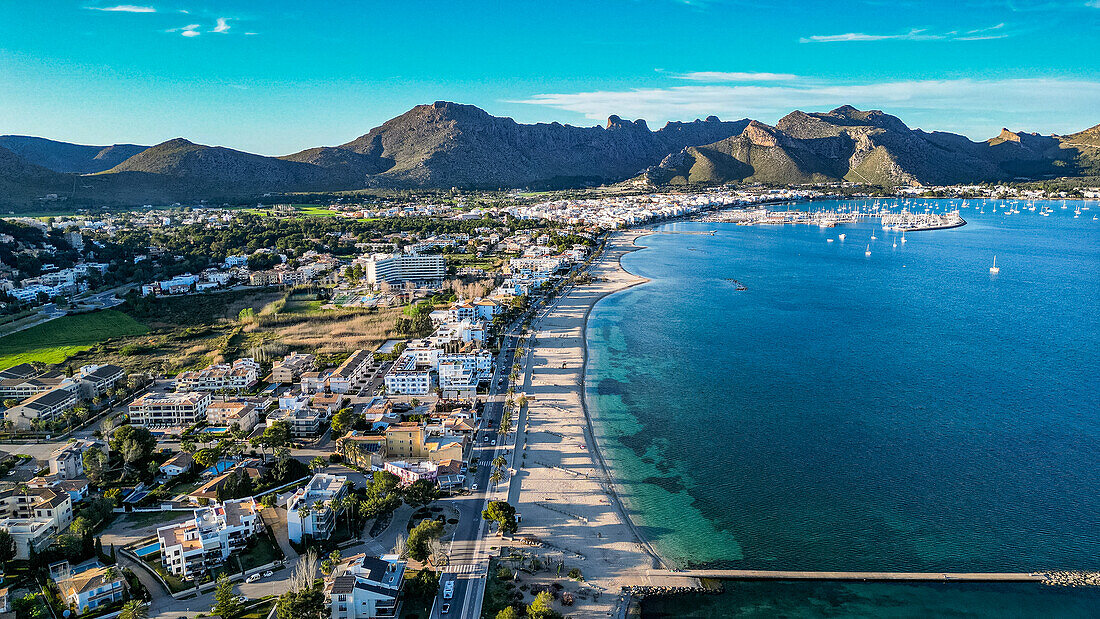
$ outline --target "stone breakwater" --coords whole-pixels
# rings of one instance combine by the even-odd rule
[[[1058,571],[1046,573],[1042,582],[1047,585],[1054,586],[1072,587],[1093,586],[1100,586],[1100,572],[1076,571]]]

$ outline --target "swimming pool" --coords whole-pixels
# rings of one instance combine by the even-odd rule
[[[135,549],[134,552],[137,556],[142,558],[160,551],[160,542],[155,542],[139,548]]]
[[[222,434],[227,433],[230,429],[227,427],[206,427],[197,431],[201,433]]]

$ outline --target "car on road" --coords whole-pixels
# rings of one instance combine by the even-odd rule
[[[448,614],[450,610],[450,604],[448,603],[444,603],[441,608],[441,614]]]
[[[249,601],[248,597],[243,595],[239,595],[241,596],[238,596],[237,601],[240,603],[245,603]]]
[[[473,483],[475,484],[472,484],[471,489],[474,491],[478,491],[479,487],[477,483]]]
[[[269,577],[273,575],[273,571],[269,570],[268,570],[263,573],[264,578],[265,577]]]
[[[255,582],[260,579],[261,575],[260,573],[254,573],[246,578],[245,582],[250,583]]]
[[[497,444],[497,441],[495,440],[493,440],[491,444],[494,446],[498,445]]]
[[[453,579],[445,583],[443,591],[443,599],[448,600],[452,598],[454,594],[455,582]]]

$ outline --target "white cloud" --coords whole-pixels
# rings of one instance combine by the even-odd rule
[[[224,33],[230,31],[230,26],[228,23],[228,18],[220,17],[216,21],[216,25],[212,32],[219,33]]]
[[[126,5],[116,5],[118,6],[106,7],[84,7],[90,10],[94,10],[108,12],[145,13],[156,13],[156,8],[148,6]]]
[[[828,81],[804,78],[793,84],[738,84],[688,85],[663,88],[641,88],[629,90],[538,94],[516,103],[545,106],[580,114],[589,119],[601,121],[613,113],[628,118],[646,118],[656,123],[717,115],[725,119],[750,117],[773,123],[791,110],[822,111],[848,104],[865,109],[883,109],[900,117],[912,126],[922,126],[929,130],[957,131],[982,140],[1006,125],[1047,132],[1071,132],[1096,124],[1095,110],[1100,109],[1100,81],[1065,78],[911,80],[870,83]]]
[[[200,36],[201,32],[198,29],[202,26],[199,24],[191,24],[178,28],[170,29],[166,32],[172,33],[179,32],[182,36],[190,38]]]
[[[701,71],[675,75],[677,79],[700,82],[716,83],[721,82],[759,82],[792,81],[798,80],[798,76],[792,74],[776,73],[725,72]]]
[[[887,34],[872,34],[857,32],[829,35],[816,35],[800,38],[801,43],[863,42],[892,40],[901,41],[971,41],[1007,38],[1011,34],[1005,30],[1005,24],[1001,23],[990,27],[977,29],[964,32],[952,31],[938,33],[932,32],[927,29],[912,29],[905,33]]]
[[[1095,8],[1100,8],[1100,0],[1092,0],[1088,2],[1086,2],[1086,6],[1088,7]]]

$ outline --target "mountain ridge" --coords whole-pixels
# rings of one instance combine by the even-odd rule
[[[603,125],[581,127],[558,123],[521,124],[510,118],[493,116],[476,106],[441,101],[417,106],[342,144],[310,148],[277,158],[175,138],[156,145],[83,146],[24,136],[0,136],[0,186],[8,189],[0,198],[6,206],[22,208],[54,193],[80,204],[124,205],[180,202],[194,200],[244,200],[277,193],[345,191],[377,187],[497,189],[506,188],[565,188],[624,182],[672,185],[756,182],[778,185],[846,181],[883,185],[932,185],[1100,174],[1100,125],[1064,137],[1004,129],[998,136],[978,143],[958,134],[909,128],[901,119],[879,110],[860,110],[847,104],[826,112],[791,111],[772,126],[753,119],[723,121],[714,116],[687,122],[672,121],[653,131],[643,119],[627,120],[612,114]]]

